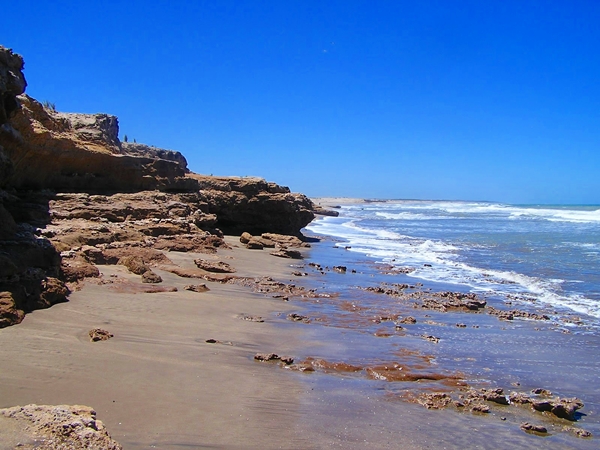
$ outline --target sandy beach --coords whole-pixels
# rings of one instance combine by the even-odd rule
[[[280,299],[271,299],[241,286],[208,282],[210,291],[200,293],[184,290],[184,286],[196,281],[156,269],[164,280],[162,285],[176,287],[178,292],[148,293],[123,293],[113,285],[87,281],[82,289],[71,294],[69,302],[30,314],[22,324],[0,330],[0,407],[31,404],[81,404],[93,406],[113,437],[126,448],[280,448],[278,436],[285,435],[285,448],[311,448],[294,430],[294,422],[301,408],[299,385],[266,363],[262,364],[252,360],[256,352],[291,352],[296,346],[296,329],[281,327],[270,323],[279,311],[284,316],[294,307]],[[261,276],[269,274],[277,278],[289,277],[289,261],[271,256],[266,252],[235,248],[220,251],[218,257],[236,268],[238,276]],[[142,286],[138,276],[131,274],[122,266],[101,266],[102,280],[118,279],[131,281],[132,286]],[[91,343],[88,330],[102,327],[115,335],[111,340]],[[170,252],[169,257],[183,267],[193,268],[195,254]],[[241,314],[265,317],[264,323],[241,320]],[[15,443],[7,442],[4,432],[0,448],[11,448]],[[207,260],[211,255],[199,255]],[[206,343],[213,338],[217,343]]]
[[[364,309],[349,309],[347,303],[361,294],[344,292],[329,297],[343,276],[360,285],[371,276],[363,266],[354,274],[338,274],[331,268],[346,252],[331,249],[331,242],[322,241],[303,251],[305,261],[276,258],[267,251],[245,249],[235,237],[226,238],[232,249],[220,249],[216,255],[168,252],[168,258],[184,269],[195,269],[194,258],[225,262],[235,268],[237,277],[270,277],[289,284],[318,286],[314,296],[292,296],[288,302],[277,292],[254,293],[248,286],[207,281],[208,292],[185,291],[184,286],[205,281],[180,277],[164,270],[154,269],[163,279],[162,287],[176,287],[176,292],[142,293],[140,279],[121,265],[101,266],[102,278],[88,280],[65,303],[29,314],[20,325],[0,330],[0,350],[3,363],[0,372],[0,407],[31,404],[81,404],[93,407],[111,435],[126,449],[157,448],[283,448],[287,449],[362,448],[488,448],[506,442],[520,448],[537,448],[541,437],[519,431],[519,424],[533,418],[551,428],[553,437],[543,439],[550,448],[593,448],[595,440],[581,439],[561,430],[571,422],[536,415],[526,408],[493,405],[487,414],[447,409],[427,409],[413,399],[426,392],[457,392],[453,373],[464,379],[463,369],[490,366],[487,376],[505,384],[527,378],[503,363],[503,352],[524,360],[529,357],[513,353],[526,338],[530,352],[537,352],[552,331],[534,331],[534,326],[508,325],[489,315],[414,311],[419,324],[392,332],[393,323],[375,319],[389,313],[361,298]],[[373,375],[395,360],[412,373],[438,374],[443,377],[394,382]],[[497,352],[500,368],[488,361],[476,362],[478,350],[467,343],[479,334],[479,327]],[[14,448],[23,438],[11,423],[2,419],[2,449]],[[256,353],[274,353],[295,358],[295,365],[253,360]],[[100,327],[115,335],[107,341],[90,342],[88,330]],[[419,336],[424,329],[445,337],[441,346]],[[532,360],[532,373],[543,364],[552,366],[554,355]],[[573,370],[586,371],[586,356],[569,360]],[[309,324],[286,318],[291,312],[311,320]],[[473,330],[462,331],[453,325],[460,320]],[[392,356],[381,347],[386,338],[392,347]],[[578,344],[563,341],[566,353]],[[329,264],[316,268],[316,259]]]

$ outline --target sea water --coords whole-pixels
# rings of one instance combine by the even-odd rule
[[[600,434],[600,212],[600,206],[538,206],[477,202],[396,200],[341,203],[338,217],[320,217],[307,227],[304,234],[315,239],[304,263],[296,265],[308,274],[293,281],[324,292],[334,292],[337,296],[322,298],[313,303],[302,302],[303,313],[316,320],[306,326],[306,349],[295,356],[308,356],[359,365],[393,362],[406,363],[412,354],[431,358],[431,371],[459,373],[469,386],[524,392],[543,387],[564,398],[578,397],[586,403],[578,422],[556,420],[517,406],[497,407],[487,416],[453,410],[433,411],[400,400],[405,393],[444,389],[424,382],[411,383],[378,381],[355,375],[302,376],[307,385],[307,409],[320,413],[307,426],[334,440],[347,435],[348,448],[439,448],[496,448],[597,448]],[[422,310],[394,297],[366,292],[363,288],[382,284],[407,283],[421,290],[475,292],[492,307],[530,311],[550,316],[550,320],[501,320],[490,314]],[[379,323],[373,318],[394,313],[417,318],[415,325],[403,325],[397,333],[392,322]],[[552,427],[545,438],[528,435],[518,428],[523,421],[533,421]],[[560,430],[565,425],[581,427],[595,434],[592,439],[580,439]],[[422,338],[429,334],[441,339],[434,344]],[[332,267],[339,265],[347,266],[347,272],[337,273]],[[353,424],[361,431],[355,436],[349,433]],[[374,444],[363,447],[362,439]],[[384,326],[389,334],[378,333]]]
[[[339,239],[336,245],[368,256],[379,262],[411,271],[409,276],[420,280],[450,284],[483,294],[496,294],[542,306],[552,306],[557,314],[575,312],[587,323],[599,326],[600,322],[600,206],[562,206],[514,205],[480,202],[436,201],[414,201],[400,200],[341,205],[338,217],[326,217],[310,224],[307,229],[314,234],[333,236]]]

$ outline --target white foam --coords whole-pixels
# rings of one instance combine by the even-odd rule
[[[408,275],[430,281],[469,286],[479,291],[488,292],[501,292],[522,295],[531,295],[539,301],[556,307],[569,309],[582,314],[586,314],[600,319],[600,304],[596,301],[579,294],[560,294],[562,291],[561,286],[566,280],[556,279],[545,280],[510,271],[485,270],[480,268],[473,267],[463,263],[450,263],[446,261],[440,261],[438,266],[433,266],[429,268],[420,268]]]
[[[600,209],[591,209],[587,207],[540,207],[516,206],[496,203],[476,202],[421,201],[396,201],[392,202],[344,206],[349,211],[376,211],[377,215],[385,219],[418,220],[453,218],[486,219],[494,216],[508,218],[515,220],[546,220],[554,222],[589,223],[595,223],[600,224]],[[423,214],[426,212],[435,212],[435,215]]]
[[[417,238],[382,229],[369,229],[356,224],[357,219],[339,217],[325,219],[314,222],[308,228],[315,233],[331,235],[344,239],[338,246],[349,246],[348,250],[366,255],[379,261],[400,267],[411,267],[415,269],[409,276],[429,281],[468,286],[475,290],[486,292],[502,292],[535,297],[538,301],[558,307],[570,309],[578,313],[600,318],[600,303],[596,300],[590,299],[578,293],[564,293],[561,286],[566,281],[559,279],[543,279],[511,271],[491,270],[472,266],[461,261],[459,247],[439,240]],[[570,243],[576,246],[580,246],[594,252],[600,249],[600,244],[590,243]],[[570,284],[579,280],[569,280]]]

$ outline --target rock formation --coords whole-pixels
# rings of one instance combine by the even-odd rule
[[[121,142],[122,154],[132,156],[167,160],[177,162],[181,168],[187,172],[187,160],[179,151],[167,150],[139,143],[133,143]]]
[[[197,175],[192,175],[197,181],[209,205],[209,211],[218,217],[217,226],[227,233],[236,234],[247,232],[254,234],[261,234],[266,232],[286,234],[291,235],[298,234],[300,230],[314,219],[313,204],[307,197],[302,194],[291,193],[289,188],[265,181],[259,178],[228,178]]]
[[[105,114],[58,113],[52,105],[44,105],[24,94],[26,83],[23,73],[23,58],[0,45],[0,328],[20,322],[27,312],[67,300],[69,290],[65,283],[76,283],[83,278],[100,276],[96,263],[116,263],[127,254],[136,253],[148,267],[141,275],[147,283],[160,283],[160,278],[149,269],[154,263],[143,259],[150,251],[164,250],[210,252],[223,244],[222,231],[238,235],[244,232],[295,235],[314,218],[312,202],[302,194],[292,194],[288,188],[257,178],[228,178],[196,175],[187,170],[187,161],[181,153],[140,144],[119,142],[117,117]]]
[[[50,242],[35,234],[35,229],[27,219],[33,219],[47,214],[47,207],[27,197],[22,198],[0,189],[0,328],[20,322],[26,313],[35,309],[44,308],[66,300],[68,290],[58,278],[60,274],[60,257]],[[15,137],[16,133],[10,121],[20,107],[17,97],[25,90],[26,84],[22,71],[24,63],[21,57],[10,50],[0,46],[0,136]],[[0,187],[14,174],[14,163],[8,149],[0,139]]]
[[[4,184],[17,189],[50,189],[60,192],[92,192],[96,193],[119,192],[135,192],[143,190],[186,191],[197,189],[197,182],[185,176],[186,171],[178,162],[152,157],[141,157],[122,154],[121,145],[118,139],[118,122],[116,117],[103,114],[90,115],[58,113],[26,95],[21,95],[17,99],[21,106],[11,119],[13,133],[0,133],[0,145],[4,146],[6,154],[13,163],[13,171]]]
[[[36,449],[42,450],[61,449],[69,449],[74,450],[85,449],[119,450],[123,448],[119,443],[112,439],[102,422],[96,418],[96,411],[89,407],[77,405],[71,406],[67,405],[53,406],[31,404],[26,406],[0,409],[0,417],[4,418],[3,426],[0,430],[5,448]]]

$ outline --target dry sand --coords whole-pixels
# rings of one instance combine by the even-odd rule
[[[295,424],[302,412],[301,385],[295,381],[293,374],[253,360],[255,352],[289,353],[296,346],[296,330],[269,322],[277,318],[276,311],[286,313],[292,310],[290,303],[252,293],[242,286],[206,282],[211,291],[200,293],[183,290],[184,286],[205,281],[182,278],[167,272],[156,270],[164,280],[161,286],[175,286],[179,291],[167,293],[118,293],[110,284],[86,283],[82,289],[72,294],[69,302],[29,314],[22,324],[0,330],[0,408],[33,403],[50,405],[79,404],[93,406],[113,437],[127,449],[146,448],[313,448],[312,444],[303,438]],[[279,279],[290,279],[291,261],[270,256],[267,251],[253,251],[237,247],[232,250],[219,250],[219,255],[168,253],[174,263],[194,269],[193,258],[223,260],[235,267],[239,276],[256,276],[268,274]],[[121,266],[100,266],[104,279],[126,278],[137,284],[141,279]],[[111,340],[91,343],[87,332],[93,328],[103,328],[114,334]],[[4,424],[0,448],[11,448],[14,444],[7,433],[10,424]],[[240,314],[263,316],[267,322],[259,323],[239,319]],[[207,338],[222,341],[212,344],[206,343]]]

